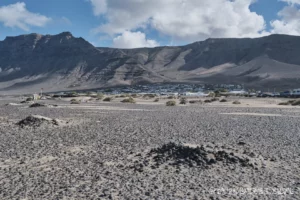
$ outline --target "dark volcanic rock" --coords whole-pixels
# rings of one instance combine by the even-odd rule
[[[240,156],[236,155],[232,152],[228,152],[224,150],[211,150],[207,149],[202,146],[192,147],[186,145],[171,143],[169,143],[157,148],[152,149],[146,156],[146,160],[150,158],[154,163],[155,168],[161,165],[166,164],[173,166],[178,166],[182,165],[190,167],[194,167],[196,166],[202,168],[207,168],[211,165],[221,163],[224,165],[239,164],[243,167],[254,167],[247,155]],[[134,166],[137,171],[142,171],[143,166],[140,164]]]
[[[26,92],[34,92],[42,87],[46,91],[67,90],[92,87],[111,86],[123,84],[128,84],[181,81],[187,82],[196,81],[219,83],[244,83],[253,87],[276,86],[277,88],[284,87],[288,88],[298,84],[298,74],[300,70],[300,60],[298,55],[300,51],[300,37],[284,35],[274,35],[253,39],[246,38],[242,39],[209,39],[184,46],[128,49],[96,48],[82,38],[75,38],[69,31],[56,35],[49,35],[31,34],[12,37],[7,37],[4,41],[0,41],[0,90],[26,90]],[[204,70],[199,73],[187,73],[185,72],[200,69]],[[16,82],[7,84],[10,81],[20,79]]]
[[[33,108],[34,107],[47,107],[47,105],[40,103],[35,103],[29,106],[29,107]]]
[[[53,119],[38,115],[31,115],[22,120],[17,123],[17,125],[21,127],[21,128],[30,127],[36,128],[41,126],[44,125],[52,125],[57,126],[62,125],[62,123],[63,121],[55,119]]]

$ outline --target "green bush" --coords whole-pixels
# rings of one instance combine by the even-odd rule
[[[157,98],[153,101],[155,102],[159,102],[159,98]]]
[[[112,97],[107,97],[103,99],[103,101],[108,102],[112,101]]]
[[[220,102],[227,102],[227,100],[225,99],[221,99]]]
[[[26,101],[33,101],[33,98],[29,97],[30,98],[26,98]]]
[[[175,106],[176,104],[176,102],[174,101],[167,101],[166,104],[166,106]]]
[[[204,103],[209,103],[213,102],[209,99],[206,99],[205,101],[204,99]]]
[[[120,102],[125,103],[136,103],[136,101],[131,97],[124,99]]]
[[[175,99],[175,96],[168,96],[167,99]]]

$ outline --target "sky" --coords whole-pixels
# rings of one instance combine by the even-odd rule
[[[260,37],[272,34],[279,34],[300,35],[300,0],[0,0],[0,40],[4,40],[6,36],[13,36],[32,33],[47,34],[54,35],[68,30],[76,37],[82,37],[95,46],[100,47],[131,48],[182,45],[211,38],[227,38]]]

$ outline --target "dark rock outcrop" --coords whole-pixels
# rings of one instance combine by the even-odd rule
[[[47,35],[31,34],[12,37],[7,37],[4,41],[0,41],[0,91],[12,91],[33,92],[42,88],[46,91],[52,91],[95,88],[107,86],[126,85],[141,83],[168,82],[196,82],[219,83],[243,83],[254,88],[261,87],[271,87],[286,88],[298,85],[300,72],[300,37],[284,35],[274,35],[253,39],[248,38],[242,39],[209,39],[184,46],[129,49],[97,48],[81,38],[77,38],[67,31],[57,35]]]

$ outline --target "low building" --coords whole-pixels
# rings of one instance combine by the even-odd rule
[[[208,96],[208,94],[201,92],[187,92],[182,94],[185,96],[194,97],[204,97]]]

